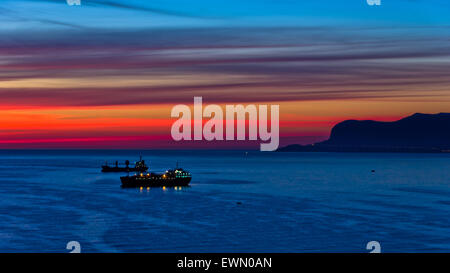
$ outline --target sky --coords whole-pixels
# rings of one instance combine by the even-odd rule
[[[293,143],[306,144],[327,139],[334,124],[347,119],[392,121],[417,112],[428,113],[450,112],[450,2],[443,0],[382,0],[380,6],[369,6],[365,0],[334,1],[256,0],[187,1],[183,0],[121,1],[81,0],[81,6],[68,6],[65,0],[0,0],[0,149],[17,148],[138,148],[228,148],[259,147],[259,143],[177,143],[170,138],[170,128],[175,120],[170,115],[172,107],[179,103],[192,105],[194,96],[202,96],[204,104],[280,104],[280,142],[282,146]]]

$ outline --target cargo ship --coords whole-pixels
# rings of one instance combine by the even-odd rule
[[[143,187],[167,187],[184,186],[188,186],[192,178],[191,174],[187,171],[181,168],[177,168],[173,170],[168,170],[162,174],[148,173],[144,174],[143,172],[136,174],[132,176],[126,176],[120,177],[122,185],[122,187],[126,188]]]
[[[125,162],[125,166],[119,166],[118,161],[115,162],[115,165],[111,166],[109,166],[107,162],[102,167],[102,172],[144,172],[148,170],[148,166],[146,165],[144,159],[143,161],[141,156],[140,160],[136,162],[134,167],[129,166],[130,163],[127,159]]]

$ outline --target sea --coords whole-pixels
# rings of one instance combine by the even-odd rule
[[[173,151],[153,150],[1,150],[0,155],[0,252],[71,252],[68,242],[77,242],[80,252],[255,252],[264,253],[369,252],[368,243],[375,241],[382,252],[450,252],[450,154],[338,153],[288,153],[245,151],[216,151],[194,150]],[[141,154],[153,172],[163,172],[178,165],[191,172],[193,178],[189,187],[165,188],[121,188],[120,173],[101,173],[101,165],[107,162],[138,161]]]

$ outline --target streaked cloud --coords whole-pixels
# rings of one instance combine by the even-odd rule
[[[391,31],[380,35],[377,30],[294,28],[280,30],[276,28],[244,29],[234,30],[224,29],[139,31],[135,33],[79,31],[69,34],[55,32],[53,37],[45,37],[36,41],[33,37],[4,40],[0,48],[0,76],[4,82],[0,87],[1,104],[12,104],[79,105],[150,104],[168,101],[179,102],[190,101],[193,95],[202,95],[215,102],[228,101],[288,101],[372,98],[424,98],[448,101],[450,96],[446,91],[450,82],[446,72],[450,67],[450,49],[447,43],[447,36],[419,33],[406,29]],[[448,28],[441,28],[441,33],[449,32]],[[97,37],[87,41],[82,37]],[[328,34],[319,38],[320,33]]]

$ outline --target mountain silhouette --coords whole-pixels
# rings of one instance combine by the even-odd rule
[[[354,152],[442,152],[450,150],[450,113],[426,114],[417,113],[413,115],[394,122],[383,122],[368,120],[363,121],[351,120],[344,121],[334,126],[328,140],[310,145],[291,145],[279,149],[279,151],[331,151]]]

